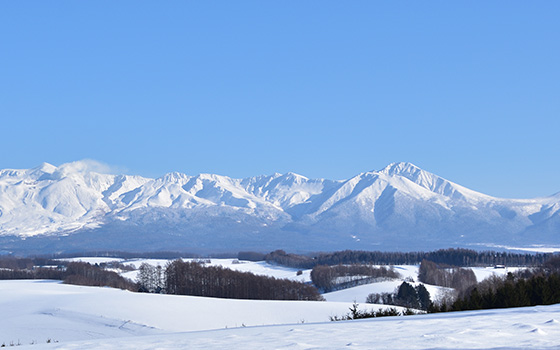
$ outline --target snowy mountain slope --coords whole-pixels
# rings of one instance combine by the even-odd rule
[[[304,250],[363,249],[426,249],[477,244],[558,244],[560,229],[560,194],[543,198],[517,200],[496,198],[473,191],[407,163],[393,163],[381,170],[366,172],[342,181],[311,179],[292,173],[239,179],[210,174],[191,176],[179,173],[170,173],[154,180],[137,176],[103,174],[92,171],[86,162],[73,162],[57,167],[47,164],[28,170],[0,170],[0,246],[5,250],[15,249],[21,245],[17,237],[32,239],[25,245],[37,247],[58,245],[58,249],[66,250],[59,237],[68,236],[68,244],[96,249],[114,249],[118,247],[125,250],[182,249],[204,250],[251,249],[262,250],[280,248]]]
[[[13,234],[21,236],[30,236],[47,233],[71,231],[85,227],[96,227],[102,223],[102,219],[105,215],[118,207],[118,199],[121,194],[126,193],[146,183],[147,179],[135,176],[119,176],[99,174],[88,170],[79,162],[62,165],[57,168],[49,164],[44,163],[39,167],[27,170],[4,170],[0,172],[0,234]]]

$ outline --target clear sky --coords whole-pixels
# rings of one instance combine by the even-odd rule
[[[291,171],[313,178],[345,179],[362,172],[381,169],[391,162],[406,161],[474,190],[501,197],[524,198],[550,195],[560,190],[560,1],[82,1],[2,1],[0,7],[0,168],[32,168],[45,161],[56,165],[86,158],[100,161],[132,174],[156,177],[175,170],[189,174],[215,173],[236,178]]]

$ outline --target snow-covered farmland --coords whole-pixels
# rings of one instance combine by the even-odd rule
[[[560,305],[513,309],[394,317],[355,321],[329,322],[330,316],[345,316],[354,301],[360,303],[360,309],[375,310],[388,306],[363,303],[369,293],[394,292],[404,278],[417,285],[418,266],[393,266],[403,278],[362,285],[325,294],[326,302],[288,301],[254,301],[137,293],[114,289],[66,285],[56,281],[35,280],[17,281],[0,281],[0,345],[20,344],[24,348],[33,343],[32,349],[50,348],[59,349],[218,349],[233,348],[256,349],[284,348],[291,349],[337,349],[406,348],[413,349],[436,348],[491,348],[495,347],[518,348],[536,347],[541,348],[560,346]],[[205,264],[264,275],[310,282],[310,269],[298,274],[298,270],[261,262],[238,261],[234,259],[213,259]],[[73,260],[99,264],[114,261],[137,268],[143,263],[164,267],[169,260],[155,259],[77,258]],[[513,269],[473,268],[479,281],[493,274],[505,274]],[[426,285],[433,299],[445,288]],[[135,279],[137,271],[120,271],[124,276]]]
[[[560,305],[411,316],[391,317],[353,321],[327,322],[328,315],[347,313],[348,303],[318,302],[279,302],[247,301],[132,293],[108,288],[70,286],[51,281],[0,281],[0,309],[2,313],[0,320],[0,342],[21,344],[20,349],[207,349],[409,349],[431,349],[454,348],[460,349],[501,348],[515,349],[530,348],[557,348],[560,344]],[[45,343],[49,339],[55,343]]]
[[[146,335],[164,333],[220,329],[240,327],[329,321],[330,316],[342,315],[347,313],[352,303],[338,303],[295,301],[255,301],[137,293],[109,288],[87,287],[62,284],[58,281],[36,280],[0,281],[0,308],[2,316],[0,320],[0,344],[42,342],[53,339],[61,342],[65,341],[120,337],[134,335]],[[367,309],[374,308],[367,304]],[[375,309],[385,306],[379,305]]]

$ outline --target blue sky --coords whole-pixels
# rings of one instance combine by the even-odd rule
[[[312,178],[344,179],[365,171],[380,169],[392,162],[406,161],[470,188],[495,196],[524,198],[549,195],[560,191],[560,1],[441,1],[419,2],[359,1],[165,1],[14,1],[0,3],[0,168],[31,168],[45,161],[56,165],[86,158],[103,162],[132,174],[156,177],[175,170],[189,174],[210,173],[241,177],[292,171]]]

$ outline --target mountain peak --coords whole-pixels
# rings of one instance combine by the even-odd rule
[[[276,249],[280,243],[294,249],[315,250],[353,247],[361,249],[379,245],[409,247],[445,240],[445,244],[481,244],[495,234],[494,244],[511,244],[505,239],[513,232],[512,244],[523,241],[525,235],[533,240],[534,232],[544,232],[538,244],[555,242],[560,224],[560,195],[532,200],[509,200],[490,197],[463,187],[407,162],[393,163],[381,170],[360,174],[348,180],[338,181],[319,179],[310,180],[293,172],[239,179],[213,174],[201,174],[194,176],[173,172],[156,179],[105,174],[105,165],[86,160],[54,166],[43,164],[33,169],[15,170],[0,170],[0,237],[4,245],[13,241],[7,236],[36,237],[33,246],[51,246],[51,239],[60,235],[81,235],[66,242],[64,249],[87,249],[113,250],[125,242],[131,241],[125,249],[209,249]],[[359,244],[351,235],[360,238]]]
[[[378,172],[391,176],[398,175],[404,176],[416,174],[423,171],[422,169],[411,163],[407,162],[395,162],[397,163],[392,163],[387,166]]]
[[[186,180],[188,180],[188,176],[185,174],[178,172],[170,172],[165,174],[158,179],[160,179],[165,182],[180,182]]]
[[[301,181],[310,180],[306,177],[293,172],[289,172],[283,175],[284,176],[288,179],[290,179],[298,181]]]
[[[43,162],[38,166],[32,169],[33,172],[39,171],[40,172],[52,174],[55,170],[56,172],[57,167],[49,163],[45,162]]]
[[[465,200],[465,196],[468,192],[469,196],[479,197],[481,195],[462,187],[436,175],[432,173],[425,171],[411,163],[405,162],[398,163],[392,163],[379,172],[392,177],[396,176],[408,179],[410,181],[432,192],[456,199]]]

